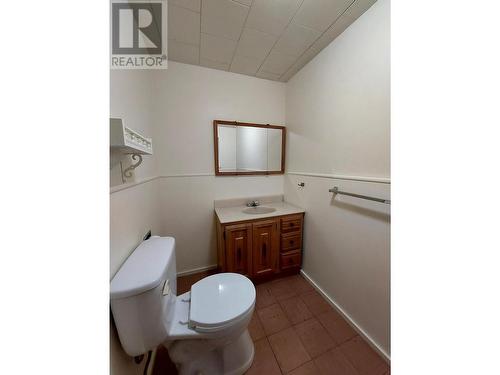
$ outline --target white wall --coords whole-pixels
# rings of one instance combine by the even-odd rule
[[[153,93],[154,113],[154,145],[159,174],[164,177],[159,181],[162,223],[161,235],[175,235],[177,242],[177,268],[179,272],[216,264],[216,255],[213,201],[217,199],[283,193],[283,176],[231,177],[214,177],[213,119],[218,119],[245,122],[285,124],[285,84],[227,72],[173,62],[169,62],[169,69],[155,72]],[[179,175],[185,177],[167,177]]]
[[[157,179],[147,183],[134,186],[124,190],[112,192],[110,196],[110,280],[130,254],[141,241],[145,233],[151,229],[154,235],[159,233],[161,219],[159,215],[158,202],[159,197]],[[152,73],[145,71],[111,71],[110,90],[111,94],[110,103],[110,116],[123,118],[126,125],[148,137],[152,137],[151,107]],[[112,322],[110,322],[110,373],[117,375],[143,374],[144,363],[137,365],[122,349]],[[135,171],[135,177],[131,181],[156,175],[154,157],[145,156],[143,164]],[[111,170],[110,177],[112,186],[121,184],[120,169],[119,165],[115,165]],[[110,159],[121,160],[125,163],[129,163],[129,157],[125,157],[115,154]]]
[[[276,82],[192,65],[170,62],[168,69],[155,72],[154,87],[155,119],[155,150],[159,174],[164,175],[169,174],[214,173],[213,146],[213,119],[234,120],[244,122],[285,124],[285,83]]]
[[[157,179],[146,183],[137,185],[130,188],[114,192],[110,196],[110,279],[112,278],[129,255],[142,240],[143,236],[151,229],[153,234],[159,234],[160,232],[162,219],[158,205],[159,197],[158,189],[159,184]]]
[[[376,3],[316,57],[304,67],[287,83],[286,98],[287,103],[286,116],[288,135],[287,169],[291,171],[309,171],[340,174],[386,176],[390,174],[390,41],[389,1],[383,0]]]
[[[122,118],[126,126],[130,127],[146,137],[151,138],[153,134],[152,121],[152,84],[154,76],[154,72],[137,70],[110,70],[110,117]],[[131,162],[130,156],[123,156],[118,153],[111,153],[110,157],[112,165],[110,173],[110,185],[114,186],[122,184],[120,167],[118,163],[121,159],[125,168],[129,166]],[[155,156],[143,156],[143,162],[140,167],[133,171],[133,176],[126,182],[131,182],[155,175],[156,173]],[[153,150],[155,151],[155,142],[153,139]]]
[[[287,172],[297,172],[388,177],[390,173],[390,8],[388,0],[379,0],[365,13],[291,79],[286,87],[287,153]],[[287,175],[285,181],[285,199],[305,208],[304,270],[350,317],[384,352],[390,354],[390,212],[386,205],[338,195],[334,201],[328,189],[336,185],[345,190],[373,196],[389,197],[390,184],[350,181],[308,176]],[[299,190],[297,183],[305,182],[305,188]]]

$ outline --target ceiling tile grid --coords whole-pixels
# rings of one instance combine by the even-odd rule
[[[271,80],[286,82],[299,70],[371,6],[377,0],[168,0],[168,56],[170,60],[248,75]]]
[[[168,35],[169,39],[182,43],[194,45],[199,45],[200,39],[200,13],[178,6],[173,5],[168,8]]]
[[[201,32],[204,33],[233,40],[238,40],[242,31],[247,15],[249,11],[249,7],[231,0],[210,0],[206,1],[202,1],[201,12]]]
[[[235,55],[232,61],[230,69],[232,72],[255,76],[262,62],[260,59],[257,59],[240,55]]]
[[[174,5],[186,8],[186,9],[194,11],[199,13],[200,11],[201,4],[201,0],[168,0],[168,4],[170,5]]]

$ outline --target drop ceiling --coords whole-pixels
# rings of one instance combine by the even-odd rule
[[[168,0],[168,60],[191,64],[258,77],[271,80],[286,82],[372,5],[377,0],[228,0]]]

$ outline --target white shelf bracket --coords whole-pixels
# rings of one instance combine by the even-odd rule
[[[132,158],[134,161],[137,159],[139,160],[124,170],[123,169],[121,161],[120,164],[122,172],[122,182],[124,183],[126,182],[126,178],[128,178],[132,177],[132,171],[136,169],[142,162],[142,155],[133,153],[132,155],[131,153]]]

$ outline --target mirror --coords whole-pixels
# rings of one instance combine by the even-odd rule
[[[285,127],[281,126],[263,124],[241,123],[232,121],[214,120],[215,175],[240,175],[263,174],[284,174]]]

